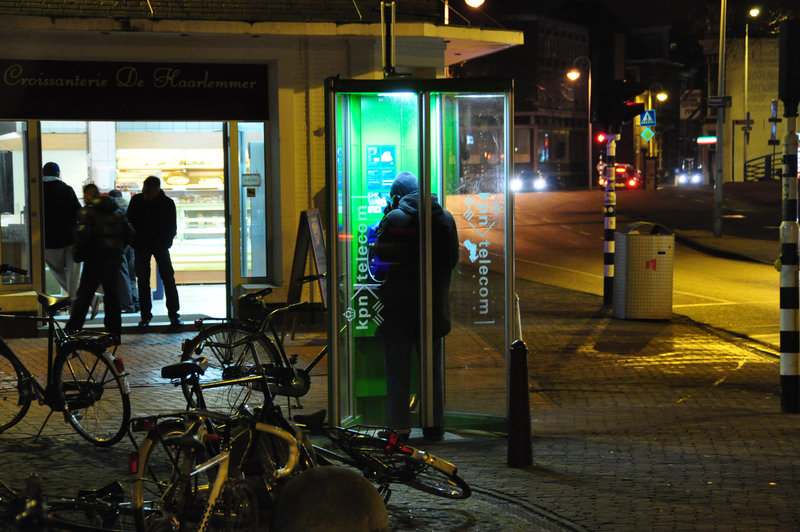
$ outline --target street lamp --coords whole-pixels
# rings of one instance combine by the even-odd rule
[[[654,92],[656,101],[662,103],[668,100],[668,94],[664,89],[661,83],[655,82],[650,85],[647,92],[648,98],[647,109],[653,109],[653,104],[652,100]],[[660,148],[659,150],[656,144],[656,153],[653,149],[655,135],[647,141],[648,145],[648,152],[650,156],[657,156],[661,158]],[[662,167],[660,160],[658,163],[658,168]]]
[[[743,163],[742,167],[746,169],[747,157],[747,146],[749,142],[750,120],[748,93],[749,76],[748,72],[749,62],[749,18],[756,18],[760,13],[760,7],[752,7],[748,12],[749,17],[746,21],[746,26],[744,46],[744,94],[743,105],[745,113],[745,122],[742,127],[743,133],[743,142],[742,151]],[[743,175],[743,181],[746,180],[746,175]]]
[[[713,224],[713,235],[716,239],[722,236],[723,176],[724,123],[725,115],[725,74],[727,19],[727,0],[721,0],[720,9],[720,30],[718,64],[718,87],[717,96],[720,106],[716,108],[717,116],[715,166]]]
[[[566,77],[572,82],[577,81],[581,76],[581,70],[578,69],[578,63],[582,61],[586,63],[587,81],[587,165],[588,189],[592,190],[592,140],[593,136],[592,131],[592,118],[591,109],[592,87],[591,60],[585,56],[579,56],[573,61],[572,68],[566,73]]]
[[[449,15],[450,9],[449,4],[449,0],[442,0],[444,4],[444,25],[449,25]],[[485,0],[464,0],[467,6],[473,8],[477,8],[483,5]]]

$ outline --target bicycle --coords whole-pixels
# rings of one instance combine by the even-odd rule
[[[471,487],[457,475],[457,467],[452,463],[402,442],[398,433],[382,427],[359,425],[348,427],[335,427],[324,428],[325,410],[307,416],[297,415],[292,419],[313,434],[323,435],[345,454],[317,444],[313,446],[319,465],[338,463],[355,468],[375,484],[386,504],[391,496],[390,484],[397,483],[431,494],[453,499],[465,499],[471,495]]]
[[[95,490],[82,490],[74,497],[49,496],[42,493],[42,479],[36,474],[30,474],[26,480],[25,490],[14,490],[0,480],[0,517],[7,526],[22,532],[39,532],[55,530],[66,530],[76,532],[123,532],[132,526],[130,504],[125,502],[124,489],[120,483],[115,481]]]
[[[87,331],[65,332],[54,316],[70,306],[69,299],[38,294],[37,300],[45,309],[46,317],[0,315],[0,319],[6,318],[27,319],[48,324],[47,373],[44,387],[0,337],[0,434],[18,423],[25,417],[34,398],[51,409],[34,439],[38,440],[53,412],[61,412],[66,420],[80,436],[98,446],[110,446],[118,442],[125,434],[130,417],[129,390],[123,360],[114,356],[120,338],[108,333]],[[25,270],[2,264],[0,274],[28,274]],[[113,352],[107,351],[113,345]]]
[[[183,343],[181,361],[187,361],[201,355],[206,356],[210,364],[201,378],[201,384],[206,393],[205,402],[210,410],[232,413],[252,399],[254,406],[261,402],[253,393],[263,394],[265,390],[258,388],[258,380],[246,380],[246,377],[254,375],[261,366],[272,368],[282,368],[289,377],[281,379],[282,385],[271,384],[270,392],[274,395],[298,398],[306,394],[310,388],[310,372],[327,352],[327,345],[306,368],[297,368],[297,355],[287,355],[274,321],[278,315],[305,309],[310,305],[304,301],[279,308],[265,314],[260,321],[249,320],[208,318],[195,321],[201,332]],[[269,287],[241,297],[252,305],[263,305],[263,298],[272,292]],[[189,384],[184,378],[181,382],[183,392],[190,406],[197,406],[192,396]],[[325,275],[308,275],[300,279],[301,284],[318,280]],[[226,380],[229,385],[220,387],[215,384]],[[220,321],[206,327],[206,321]]]
[[[199,358],[162,368],[162,376],[176,382],[189,381],[193,399],[201,408],[135,419],[132,423],[132,431],[147,431],[131,464],[135,479],[132,486],[132,506],[137,530],[181,529],[202,530],[211,525],[226,530],[254,530],[264,518],[258,508],[270,508],[281,483],[296,473],[315,466],[313,453],[302,432],[285,420],[267,392],[263,406],[253,412],[244,406],[233,416],[204,410],[203,388],[199,380],[207,366],[207,359]],[[261,381],[266,390],[267,372],[263,371],[246,378],[252,382]],[[278,382],[285,373],[279,373],[272,379]]]
[[[313,445],[314,454],[329,463],[340,463],[354,467],[376,484],[386,502],[391,495],[390,484],[400,483],[431,494],[457,499],[470,497],[471,491],[467,483],[458,477],[456,465],[428,453],[401,443],[397,433],[382,427],[361,426],[347,428],[335,426],[323,431],[324,410],[308,416],[291,416],[291,410],[288,417],[300,425],[307,427],[312,434],[324,434],[333,443],[344,452],[346,456],[317,445]],[[211,389],[222,389],[224,394],[229,386],[238,386],[256,381],[258,378],[244,376],[267,374],[285,382],[296,378],[297,372],[293,365],[262,365],[256,355],[252,364],[241,363],[229,366],[221,380],[208,379],[203,381],[196,389],[200,396]],[[231,353],[238,347],[246,347],[265,337],[260,331],[242,337],[230,344],[219,343],[208,340],[199,345]],[[272,323],[275,316],[304,304],[298,303],[274,310],[262,321],[262,328],[269,328],[273,334],[275,350],[285,356],[283,344]],[[310,371],[328,351],[326,345],[304,371]],[[301,393],[306,393],[310,387],[310,380],[306,379]],[[188,401],[197,405],[197,400],[191,398],[193,392],[185,393]],[[231,377],[226,382],[225,376]]]

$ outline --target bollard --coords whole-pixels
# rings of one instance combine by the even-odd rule
[[[527,360],[528,350],[526,344],[521,340],[515,340],[511,346],[509,356],[508,427],[508,439],[507,462],[509,467],[524,467],[531,466],[533,462],[532,451],[530,400],[528,377],[528,367]]]

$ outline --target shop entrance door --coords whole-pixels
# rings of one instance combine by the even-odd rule
[[[268,275],[267,244],[268,227],[267,220],[267,201],[269,186],[265,145],[265,122],[227,122],[227,204],[228,221],[227,225],[228,237],[227,261],[228,265],[226,278],[227,288],[227,310],[229,315],[238,314],[236,299],[249,290],[265,283]]]

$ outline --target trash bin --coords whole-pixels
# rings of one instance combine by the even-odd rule
[[[613,308],[614,317],[624,319],[671,319],[672,313],[673,272],[674,254],[674,234],[663,225],[649,222],[636,222],[626,226],[615,238]]]

